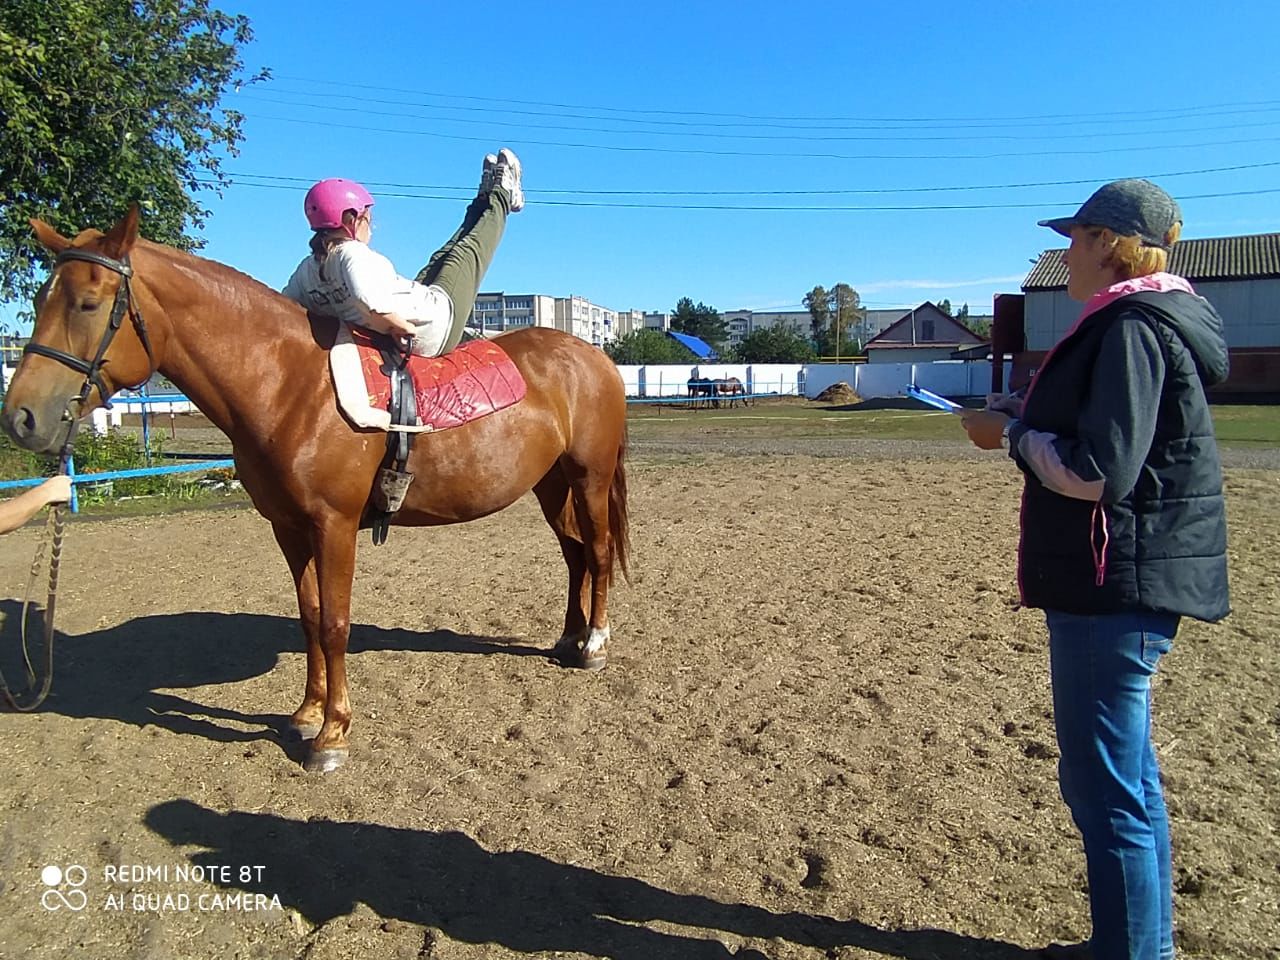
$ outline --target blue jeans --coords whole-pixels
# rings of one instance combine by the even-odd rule
[[[1060,791],[1084,839],[1093,927],[1091,946],[1095,960],[1168,960],[1173,957],[1172,885],[1169,828],[1151,734],[1151,681],[1161,656],[1168,652],[1179,624],[1179,616],[1143,612],[1088,616],[1046,611],[1050,642],[1053,699],[1060,756]]]

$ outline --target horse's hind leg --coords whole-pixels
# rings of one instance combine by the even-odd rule
[[[558,655],[571,661],[577,658],[580,647],[586,643],[587,616],[590,600],[588,585],[586,552],[576,520],[576,513],[568,479],[561,465],[558,461],[534,488],[545,517],[557,537],[568,571],[568,590],[564,628],[556,647]]]
[[[273,531],[292,573],[296,588],[301,624],[306,646],[307,676],[303,702],[290,718],[289,727],[305,741],[314,738],[321,728],[327,694],[325,660],[319,637],[320,621],[320,606],[313,554],[309,539],[305,534],[300,535],[279,526],[274,526]]]
[[[586,636],[578,653],[578,666],[592,670],[604,669],[607,659],[607,646],[610,634],[608,619],[608,593],[612,575],[613,555],[610,545],[609,504],[610,492],[617,456],[615,451],[609,456],[607,468],[594,464],[566,464],[577,522],[583,545],[583,552],[589,577],[589,608]]]

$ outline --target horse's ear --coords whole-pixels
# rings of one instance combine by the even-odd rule
[[[128,255],[136,243],[138,236],[139,208],[137,203],[132,203],[126,214],[105,236],[103,245],[104,251],[107,255],[116,259],[121,259]]]
[[[38,219],[33,218],[29,220],[38,241],[56,255],[71,245],[71,240],[62,236],[50,225]]]

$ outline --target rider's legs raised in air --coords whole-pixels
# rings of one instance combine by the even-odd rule
[[[440,353],[451,351],[460,341],[464,326],[471,313],[479,286],[502,237],[508,215],[523,208],[520,164],[514,153],[504,148],[494,160],[487,156],[479,194],[469,205],[457,231],[431,258],[416,278],[419,283],[440,287],[447,293],[453,303],[453,324]]]

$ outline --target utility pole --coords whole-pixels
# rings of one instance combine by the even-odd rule
[[[835,329],[836,362],[840,363],[840,313],[838,296],[833,293],[833,321]]]

